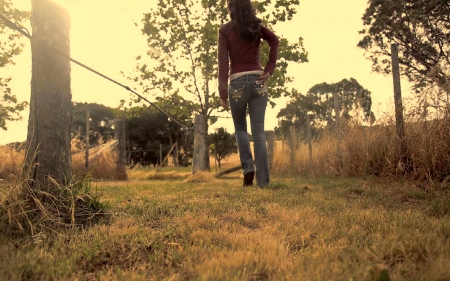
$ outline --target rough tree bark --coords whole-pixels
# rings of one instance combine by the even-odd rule
[[[114,120],[115,128],[115,139],[119,141],[118,148],[118,158],[115,177],[116,180],[127,180],[126,165],[127,161],[126,160],[126,127],[125,120],[121,118],[117,118]]]
[[[207,135],[207,131],[206,124],[204,116],[201,114],[195,116],[194,127],[194,150],[192,168],[192,174],[194,174],[198,171],[209,171],[209,155],[207,147],[207,140],[206,142]]]
[[[391,47],[392,64],[392,68],[394,91],[395,112],[396,120],[396,127],[397,135],[400,141],[400,164],[405,165],[407,161],[407,147],[404,122],[403,113],[402,95],[401,91],[400,74],[399,62],[398,51],[398,44],[392,44]]]
[[[30,113],[28,127],[26,164],[25,166],[30,173],[29,175],[37,184],[44,183],[48,175],[61,184],[67,184],[71,178],[71,137],[70,133],[72,117],[71,98],[71,77],[69,33],[70,25],[70,19],[67,11],[50,0],[32,0],[31,24],[33,33],[32,41],[32,75],[31,90]]]

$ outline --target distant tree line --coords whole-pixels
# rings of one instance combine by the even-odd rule
[[[294,89],[291,95],[291,99],[285,107],[281,109],[277,116],[279,120],[279,125],[275,129],[277,136],[282,137],[286,137],[289,133],[289,127],[295,126],[298,132],[305,132],[307,119],[307,115],[310,115],[312,137],[315,139],[319,138],[322,132],[326,129],[334,130],[336,123],[336,114],[334,97],[337,97],[339,104],[339,112],[341,120],[348,121],[358,117],[364,122],[371,125],[375,120],[375,116],[372,110],[372,105],[371,92],[358,83],[356,79],[352,78],[348,79],[344,79],[336,83],[329,84],[325,82],[317,84],[310,88],[305,96]],[[306,137],[306,132],[302,135]]]

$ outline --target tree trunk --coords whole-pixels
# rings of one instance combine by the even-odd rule
[[[400,157],[401,165],[405,165],[407,161],[407,145],[406,141],[404,121],[403,114],[403,110],[401,89],[400,76],[399,62],[398,53],[398,44],[391,44],[392,68],[393,77],[394,93],[395,113],[396,121],[396,125],[397,135],[400,141]]]
[[[208,170],[210,169],[210,165],[209,148],[207,141],[208,127],[208,122],[209,118],[208,114],[210,106],[209,100],[210,96],[209,87],[209,81],[207,78],[206,83],[205,102],[205,106],[204,119],[206,131],[206,136],[204,139],[205,154],[206,160],[206,166]]]
[[[273,166],[274,150],[274,146],[275,142],[274,138],[275,134],[274,131],[266,131],[267,146],[268,154],[269,169],[271,170]]]
[[[117,118],[114,120],[115,126],[115,139],[119,140],[118,151],[118,159],[117,163],[115,179],[120,180],[127,180],[126,167],[127,160],[126,159],[126,127],[125,120],[121,118]]]
[[[207,129],[205,120],[204,115],[200,114],[195,116],[194,127],[194,148],[192,168],[192,174],[194,174],[198,171],[209,171],[209,156],[207,142]]]
[[[59,184],[67,184],[71,178],[71,137],[70,133],[72,117],[71,98],[71,88],[70,73],[71,75],[69,37],[70,21],[68,12],[50,0],[32,0],[31,26],[33,31],[32,44],[32,74],[30,108],[30,113],[28,126],[27,147],[25,170],[30,172],[30,176],[38,185],[45,182],[47,176],[54,178]]]

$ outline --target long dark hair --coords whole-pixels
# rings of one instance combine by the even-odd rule
[[[261,38],[261,20],[256,17],[256,11],[252,5],[250,0],[227,0],[228,4],[228,8],[230,12],[231,19],[235,28],[236,28],[238,33],[240,37],[251,43],[256,41]]]

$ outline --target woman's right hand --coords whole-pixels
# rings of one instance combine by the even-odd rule
[[[229,111],[229,107],[228,100],[224,99],[220,99],[221,106],[222,106],[225,111]]]
[[[270,74],[270,73],[265,72],[256,80],[260,82],[258,83],[263,83],[264,85],[265,86],[271,75]]]

